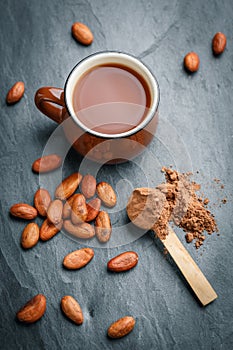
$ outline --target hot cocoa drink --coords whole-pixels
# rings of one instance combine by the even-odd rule
[[[79,120],[86,128],[105,134],[117,134],[129,131],[141,123],[148,113],[151,103],[151,95],[147,84],[143,77],[133,70],[123,65],[110,64],[96,66],[84,73],[77,82],[73,92],[73,105],[76,115]]]

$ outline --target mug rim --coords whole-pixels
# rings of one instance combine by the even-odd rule
[[[131,136],[143,129],[147,126],[154,116],[158,108],[160,100],[160,91],[158,82],[156,78],[149,68],[148,68],[146,64],[136,57],[131,54],[125,52],[119,51],[107,50],[109,51],[99,51],[91,54],[85,57],[81,60],[73,67],[68,76],[65,83],[64,90],[64,99],[66,107],[70,116],[73,120],[83,131],[100,138],[111,139],[122,138]],[[73,103],[69,101],[67,95],[67,87],[70,79],[72,75],[79,65],[88,60],[94,56],[108,55],[110,56],[111,54],[116,55],[123,57],[128,57],[133,58],[136,63],[140,65],[145,69],[148,74],[149,78],[153,85],[153,87],[156,91],[157,98],[153,100],[152,106],[148,107],[148,112],[145,118],[137,125],[131,129],[125,132],[113,134],[107,134],[96,131],[89,128],[79,120],[77,116],[72,114],[69,105]]]

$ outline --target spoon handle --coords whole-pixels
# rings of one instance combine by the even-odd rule
[[[216,293],[200,269],[194,261],[188,252],[178,238],[174,231],[169,227],[169,233],[166,237],[166,239],[162,241],[164,245],[173,259],[187,281],[201,303],[204,306],[208,304],[217,298],[217,294]]]

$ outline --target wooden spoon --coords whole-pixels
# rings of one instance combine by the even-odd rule
[[[192,289],[203,306],[208,304],[217,298],[217,294],[212,287],[202,272],[178,238],[174,231],[168,226],[168,234],[165,239],[160,239],[168,251]],[[127,212],[130,219],[136,226],[147,230],[151,229],[155,232],[154,226],[166,206],[166,196],[157,189],[142,188],[138,188],[133,191],[127,205]]]

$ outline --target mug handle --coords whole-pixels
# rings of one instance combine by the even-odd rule
[[[65,105],[64,96],[64,90],[60,88],[52,87],[43,87],[39,89],[38,89],[35,95],[35,103],[38,109],[44,114],[54,121],[60,124],[65,118],[65,116],[67,112]]]

